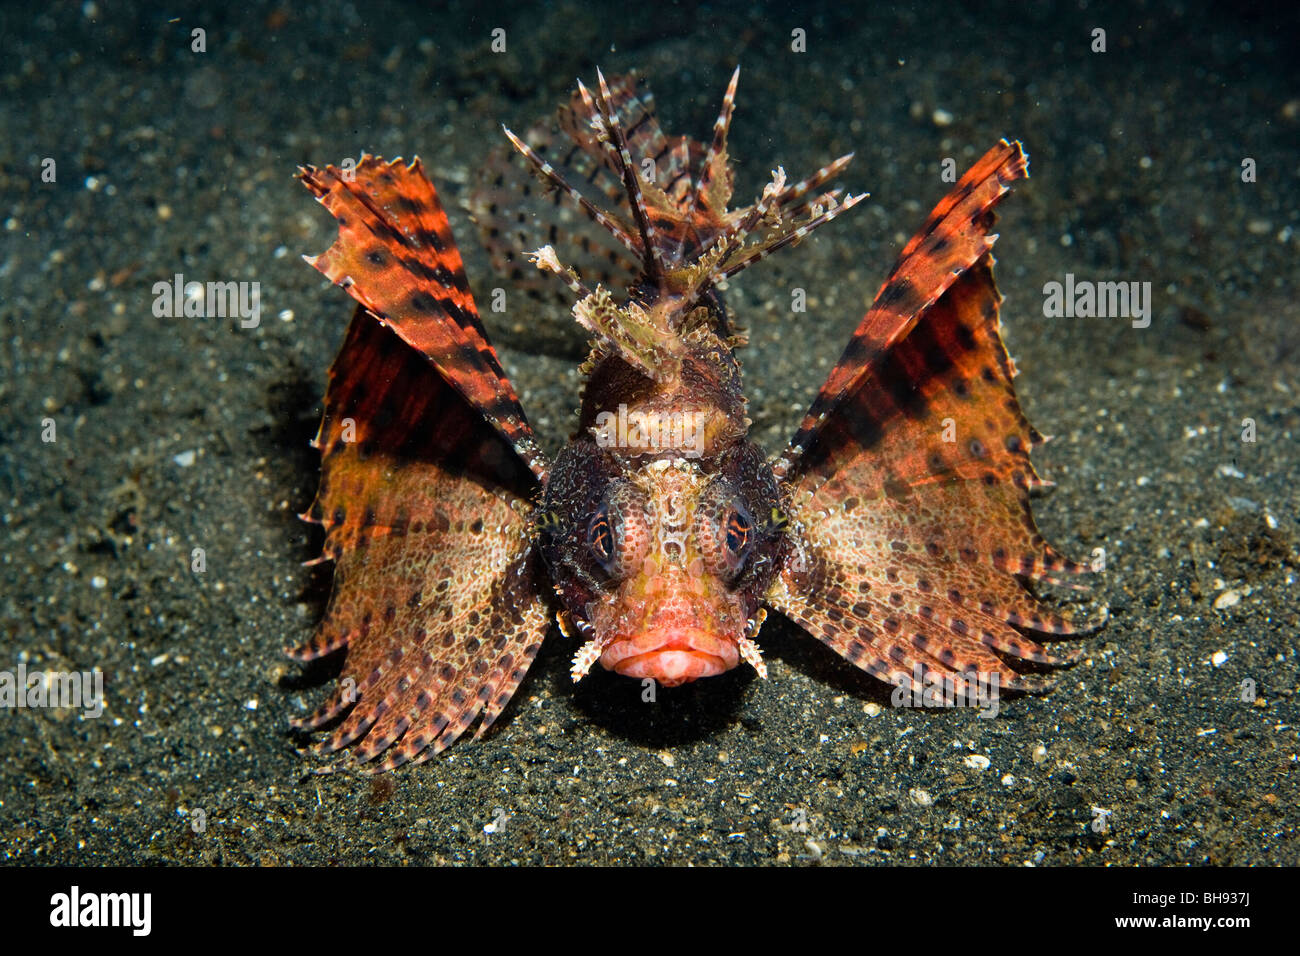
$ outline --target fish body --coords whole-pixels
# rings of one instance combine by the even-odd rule
[[[966,173],[911,239],[784,452],[772,459],[751,439],[736,349],[745,342],[723,304],[719,283],[841,215],[863,199],[823,188],[849,164],[845,156],[793,185],[779,168],[757,201],[734,210],[726,144],[740,71],[736,71],[708,145],[662,133],[649,94],[628,75],[579,89],[558,114],[559,133],[507,134],[519,157],[491,163],[470,204],[498,268],[525,286],[541,277],[569,290],[574,319],[592,338],[577,431],[553,461],[543,453],[483,328],[439,197],[420,166],[364,156],[353,172],[306,167],[300,176],[339,224],[339,239],[311,263],[359,303],[344,346],[333,364],[317,446],[323,451],[321,488],[305,518],[326,526],[323,560],[336,561],[334,589],[324,620],[297,660],[346,653],[339,688],[300,728],[335,727],[320,747],[384,769],[434,756],[475,725],[482,736],[514,695],[554,618],[575,649],[572,677],[579,681],[594,666],[672,687],[747,664],[767,676],[757,639],[768,609],[780,612],[861,669],[909,690],[941,682],[950,698],[987,699],[987,689],[1040,690],[1047,681],[1011,668],[1008,657],[1059,666],[1076,657],[1052,652],[1028,634],[1074,635],[1085,627],[1033,597],[1023,580],[1063,581],[1089,569],[1052,551],[1034,526],[1027,496],[1040,481],[1028,454],[1043,438],[1023,419],[1011,381],[1015,371],[1001,340],[991,257],[993,206],[1028,169],[1022,147],[1002,140]],[[512,186],[527,204],[574,209],[592,228],[564,234],[506,202]],[[550,240],[570,244],[579,267],[564,262]]]

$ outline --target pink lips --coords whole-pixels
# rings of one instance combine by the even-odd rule
[[[734,643],[716,637],[700,629],[691,626],[650,630],[629,638],[615,640],[603,651],[600,661],[604,668],[632,678],[651,678],[666,687],[674,687],[700,678],[720,674],[736,666],[739,661],[738,649]]]

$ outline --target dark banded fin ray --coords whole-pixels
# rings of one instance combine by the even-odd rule
[[[812,403],[781,462],[780,471],[788,469],[799,448],[806,447],[815,431],[841,400],[860,382],[872,357],[905,337],[919,318],[963,272],[989,252],[996,237],[990,234],[993,207],[1009,190],[1011,182],[1028,175],[1027,159],[1020,144],[1002,140],[979,160],[935,207],[920,230],[909,240],[842,355]]]
[[[317,445],[323,452],[321,486],[304,519],[325,526],[324,558],[335,562],[333,590],[324,618],[308,644],[287,653],[304,662],[337,652],[346,652],[339,686],[316,711],[294,722],[299,729],[314,730],[341,720],[319,749],[329,752],[355,743],[351,764],[395,756],[407,759],[448,746],[478,718],[483,729],[501,712],[522,679],[547,628],[546,582],[531,547],[529,515],[538,480],[502,435],[415,348],[359,306],[331,372]]]
[[[1051,666],[1073,662],[1078,654],[1052,652],[1025,632],[1066,637],[1097,627],[1105,617],[1083,618],[1050,607],[1020,583],[1028,579],[1050,582],[1091,570],[1053,551],[1038,531],[1029,504],[1029,488],[1041,485],[1028,454],[1042,439],[1022,414],[1012,382],[1014,367],[1002,342],[991,255],[981,240],[991,221],[986,204],[974,221],[959,197],[973,194],[961,182],[904,250],[912,275],[936,275],[917,259],[930,255],[949,228],[967,233],[950,244],[985,250],[956,274],[943,277],[940,293],[917,287],[913,299],[924,307],[897,326],[906,330],[875,347],[873,334],[855,334],[822,394],[849,383],[813,428],[802,429],[784,459],[794,548],[767,600],[857,666],[886,680],[912,688],[916,674],[953,678],[974,669],[1006,689],[1039,690],[1047,683],[1010,669],[1008,657]],[[1006,188],[977,176],[990,193]]]
[[[338,223],[339,236],[326,252],[306,260],[423,355],[506,439],[539,478],[545,476],[547,464],[512,387],[480,321],[448,221],[434,187],[424,175],[418,158],[408,165],[364,155],[354,169],[303,167],[300,178]]]

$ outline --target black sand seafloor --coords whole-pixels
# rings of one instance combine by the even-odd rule
[[[592,863],[1135,865],[1297,863],[1300,439],[1300,22],[1294,8],[1250,13],[1196,3],[690,5],[553,3],[529,6],[259,3],[207,9],[91,1],[0,10],[0,672],[103,672],[104,710],[6,708],[0,715],[0,862],[29,864]],[[1055,438],[1035,460],[1057,487],[1034,502],[1046,538],[1076,558],[1106,557],[1093,597],[1112,617],[1047,696],[1003,700],[999,715],[891,707],[890,691],[773,615],[761,634],[771,679],[745,668],[643,701],[641,684],[598,671],[574,689],[567,675],[573,644],[553,633],[512,706],[489,736],[390,775],[311,774],[322,762],[286,726],[326,694],[330,670],[291,665],[280,651],[309,637],[328,593],[329,569],[305,569],[321,538],[298,520],[317,484],[314,435],[327,370],[352,312],[351,301],[298,258],[329,246],[334,224],[293,177],[298,164],[419,153],[446,201],[481,304],[501,286],[462,207],[475,170],[502,135],[550,113],[581,77],[636,68],[653,84],[664,129],[705,139],[735,64],[743,67],[731,142],[742,203],[781,165],[795,177],[856,150],[843,185],[873,196],[799,248],[775,256],[731,283],[728,304],[753,336],[742,356],[757,437],[778,451],[913,229],[945,191],[943,159],[963,170],[1002,135],[1024,141],[1033,176],[1002,203],[997,254],[1006,341],[1022,372],[1016,386],[1031,421]],[[574,420],[582,339],[565,316],[507,291],[508,310],[484,318],[549,452],[560,448]],[[155,315],[153,285],[179,274],[188,280],[260,283],[261,320]],[[1044,315],[1045,283],[1075,280],[1151,283],[1151,320]],[[808,311],[791,313],[792,289],[804,289]]]

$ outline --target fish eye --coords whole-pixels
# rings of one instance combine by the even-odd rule
[[[754,542],[754,522],[748,510],[742,502],[735,500],[729,506],[722,526],[727,562],[734,570],[738,570],[748,556]]]
[[[616,556],[616,538],[608,504],[602,503],[589,521],[587,531],[588,548],[596,559],[607,572],[612,572]]]
[[[746,552],[752,542],[752,520],[742,506],[733,506],[728,513],[725,526],[725,537],[727,549],[731,554],[739,556]]]
[[[707,505],[697,510],[696,540],[706,567],[711,574],[733,586],[744,577],[746,565],[759,542],[759,529],[747,504],[725,481],[719,481],[709,489]]]

